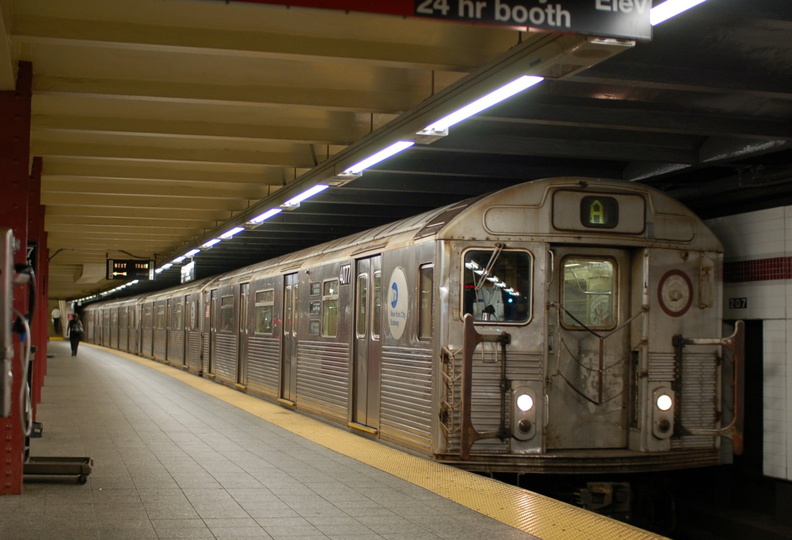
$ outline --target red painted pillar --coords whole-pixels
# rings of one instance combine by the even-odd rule
[[[30,155],[30,134],[32,79],[32,64],[28,62],[19,62],[16,90],[0,92],[0,183],[3,192],[0,201],[0,225],[11,228],[20,245],[14,255],[14,263],[26,264],[28,230],[28,195],[30,187],[29,165]],[[22,485],[25,438],[23,432],[20,397],[23,375],[23,364],[20,356],[19,337],[15,335],[15,354],[12,364],[13,383],[12,392],[12,408],[10,417],[0,419],[0,427],[2,447],[0,451],[0,494],[22,494]],[[27,313],[27,289],[25,285],[14,285],[14,308],[21,313]]]
[[[46,371],[48,336],[48,305],[47,301],[48,265],[45,225],[45,207],[41,204],[41,180],[43,161],[41,157],[34,157],[32,163],[30,182],[28,217],[28,247],[32,250],[30,262],[34,268],[36,280],[35,301],[31,322],[31,339],[36,351],[30,379],[31,385],[33,413],[35,418],[37,408],[36,405],[41,402],[41,391]]]

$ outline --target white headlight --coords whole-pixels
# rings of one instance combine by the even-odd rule
[[[534,402],[531,396],[527,394],[522,394],[518,396],[516,402],[518,409],[523,412],[526,412],[532,409]]]
[[[668,394],[662,394],[657,398],[656,403],[657,407],[662,411],[668,411],[673,405],[673,400]]]

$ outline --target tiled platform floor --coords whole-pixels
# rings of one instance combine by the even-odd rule
[[[71,481],[25,483],[23,496],[0,496],[0,539],[5,540],[32,539],[89,539],[208,538],[231,539],[248,538],[302,540],[325,539],[361,540],[518,539],[537,538],[392,475],[336,453],[153,370],[103,350],[82,346],[77,357],[70,357],[67,342],[52,341],[49,346],[51,356],[38,418],[44,424],[43,438],[31,440],[32,456],[91,456],[95,464],[85,486]]]

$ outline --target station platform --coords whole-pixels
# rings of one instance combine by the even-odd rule
[[[175,368],[89,344],[81,344],[77,357],[71,357],[68,341],[50,341],[48,369],[37,420],[43,424],[42,438],[31,438],[31,457],[90,457],[94,463],[83,485],[69,477],[25,477],[24,494],[0,496],[0,528],[3,540],[52,539],[153,539],[157,538],[398,540],[651,539],[659,536],[521,489],[402,452]]]

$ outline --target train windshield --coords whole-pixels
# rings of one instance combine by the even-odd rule
[[[464,253],[464,269],[463,314],[471,313],[476,322],[503,323],[501,322],[524,323],[530,319],[530,303],[532,258],[529,252],[521,251],[508,251],[500,249],[487,250],[473,249]]]

